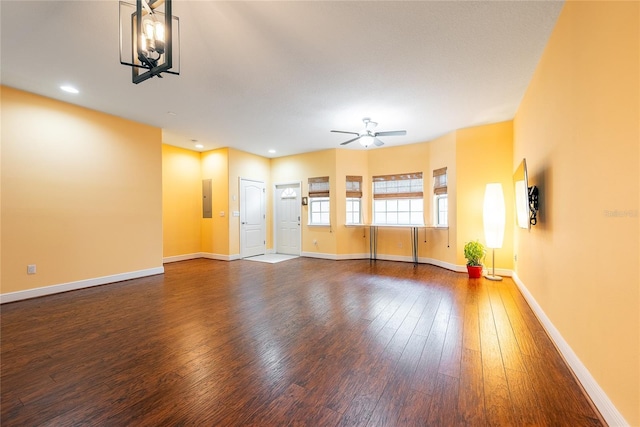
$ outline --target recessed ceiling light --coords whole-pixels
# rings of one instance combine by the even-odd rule
[[[175,116],[178,114],[172,111],[168,111],[167,114],[171,116]]]
[[[269,149],[268,152],[269,153],[273,154],[277,152],[276,151],[275,149]]]
[[[79,92],[79,90],[74,87],[67,85],[62,85],[64,86],[60,86],[60,89],[66,92],[74,94],[78,94]]]
[[[196,143],[195,148],[201,149],[205,147],[201,144],[197,144]]]

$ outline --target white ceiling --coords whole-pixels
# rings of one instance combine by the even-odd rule
[[[427,141],[456,129],[511,119],[514,115],[562,7],[562,2],[530,1],[412,1],[408,2],[320,1],[173,1],[174,15],[180,18],[180,76],[168,75],[135,85],[131,81],[131,69],[119,63],[118,1],[1,1],[1,83],[10,86],[162,128],[165,143],[192,149],[196,139],[208,149],[228,146],[270,158],[337,147],[350,136],[329,132],[333,129],[360,131],[365,116],[379,123],[377,131],[407,129],[407,135],[381,138],[389,146]],[[60,91],[61,84],[72,84],[81,91],[77,96]],[[356,142],[347,148],[364,149]]]

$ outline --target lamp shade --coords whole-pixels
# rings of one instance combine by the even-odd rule
[[[504,235],[506,213],[502,185],[498,183],[489,183],[486,187],[484,199],[483,212],[483,219],[486,244],[488,248],[501,248],[503,243]]]

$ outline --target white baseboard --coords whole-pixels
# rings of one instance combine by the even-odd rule
[[[221,254],[207,253],[203,252],[200,257],[204,258],[217,260],[230,261],[241,259],[240,254],[225,255]]]
[[[365,259],[369,259],[369,254],[367,253],[361,253],[359,254],[343,254],[337,255],[337,260],[346,260]]]
[[[26,290],[0,294],[0,304],[54,294],[96,286],[117,282],[160,274],[164,274],[164,267],[157,267],[148,269],[95,278],[54,285]]]
[[[316,258],[334,260],[339,260],[338,255],[334,254],[323,253],[311,252],[307,252],[301,251],[301,256],[305,257]],[[346,259],[351,259],[349,258],[343,258]]]
[[[240,254],[236,254],[228,255],[209,253],[203,252],[187,254],[182,255],[167,257],[163,258],[163,263],[169,263],[201,258],[226,261],[230,261],[242,259]],[[274,249],[270,249],[265,252],[268,254],[276,253]]]
[[[377,254],[376,259],[379,260],[393,261],[404,262],[411,262],[412,264],[413,260],[412,257],[408,256],[397,255],[381,254]]]
[[[513,276],[513,272],[512,270],[496,268],[495,271],[496,275],[506,277],[511,277]],[[492,274],[493,270],[491,267],[484,266],[483,271],[483,275]],[[464,269],[462,271],[466,272],[466,264],[465,266],[460,266]]]
[[[338,255],[334,254],[311,252],[302,252],[301,256],[313,258],[318,258],[322,259],[337,260],[369,259],[369,253],[351,254],[342,254]],[[428,264],[433,265],[453,271],[463,273],[467,272],[466,265],[458,265],[431,258],[419,257],[417,262],[420,264]],[[392,255],[382,254],[378,254],[377,257],[378,260],[406,262],[412,263],[414,259],[410,256]],[[507,269],[496,269],[496,274],[506,277],[512,277],[512,271]],[[485,268],[483,273],[487,274],[492,270]]]
[[[163,263],[169,263],[182,261],[201,258],[203,257],[203,253],[198,252],[200,253],[196,253],[165,257],[163,259]]]
[[[162,261],[168,263],[181,261],[200,258],[204,258],[217,260],[230,261],[241,259],[240,254],[226,255],[201,252],[197,253],[166,257]],[[333,260],[369,259],[369,253],[347,254],[335,254],[312,252],[301,252],[301,256],[315,258]],[[453,264],[439,260],[430,258],[420,257],[417,263],[424,264],[429,264],[433,265],[457,272],[466,272],[466,266]],[[413,262],[412,257],[408,256],[378,254],[377,259],[381,260],[405,262]],[[507,269],[496,269],[496,274],[501,276],[508,277],[512,277],[512,271]],[[483,274],[489,274],[492,269],[485,266]],[[266,254],[276,253],[275,249],[267,249]]]
[[[419,262],[422,263],[434,265],[443,268],[456,272],[466,272],[466,266],[461,266],[454,264],[435,259],[427,258],[419,258]]]
[[[605,420],[611,426],[630,426],[622,415],[617,409],[597,382],[556,328],[532,295],[520,279],[515,271],[513,273],[513,279],[529,305],[532,309],[552,340],[555,344],[595,405],[598,409]]]

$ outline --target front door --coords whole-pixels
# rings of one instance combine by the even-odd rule
[[[266,253],[265,184],[262,182],[243,179],[241,177],[240,182],[240,250],[242,258],[264,254]]]
[[[281,254],[300,255],[300,184],[286,184],[276,185],[275,197],[276,213],[276,251]]]

